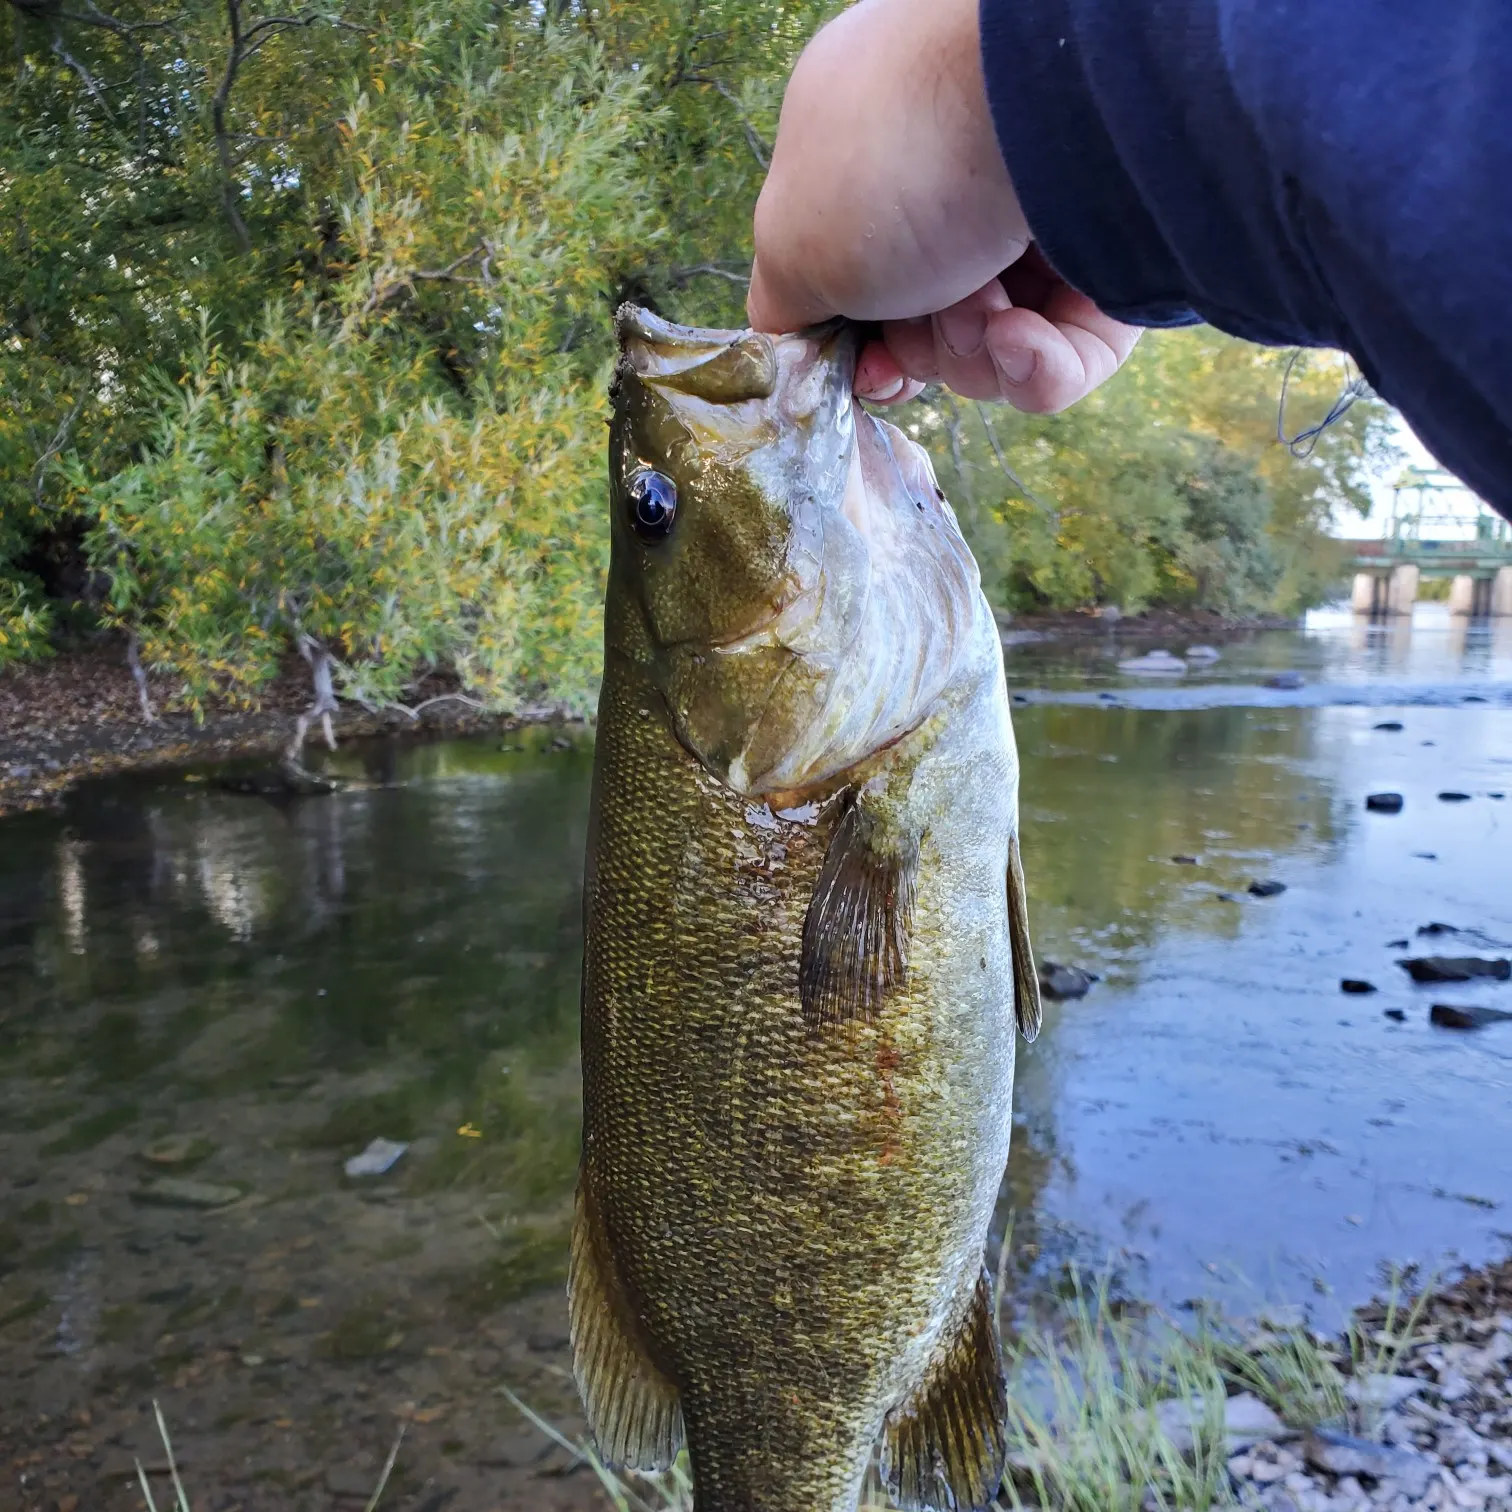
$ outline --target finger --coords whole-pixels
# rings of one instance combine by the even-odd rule
[[[918,382],[942,382],[965,397],[999,399],[1000,382],[985,342],[990,318],[1010,307],[1008,297],[996,279],[971,295],[926,320],[891,323],[884,328],[888,345],[904,373]]]
[[[856,396],[870,403],[885,406],[907,402],[921,393],[925,385],[908,377],[886,344],[876,341],[867,344],[860,357],[853,386]]]
[[[985,345],[1002,383],[998,397],[1029,413],[1055,413],[1073,404],[1111,377],[1128,357],[1138,339],[1139,330],[1105,315],[1086,297],[1064,286],[1048,298],[1043,313],[1018,307],[992,316]]]
[[[825,302],[809,290],[786,286],[768,274],[761,260],[758,256],[753,263],[747,302],[747,317],[752,329],[778,334],[796,331],[813,324],[818,324],[835,313]]]

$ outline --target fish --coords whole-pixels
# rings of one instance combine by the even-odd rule
[[[1018,769],[999,633],[974,560],[922,447],[852,399],[858,331],[842,322],[788,336],[684,327],[632,305],[619,310],[608,463],[611,549],[584,891],[582,1030],[584,1129],[567,1283],[574,1373],[597,1450],[611,1467],[664,1471],[686,1445],[697,1512],[854,1512],[875,1462],[896,1506],[955,1512],[987,1505],[1002,1483],[1008,1402],[984,1249],[1009,1150],[1016,1030],[1032,1039],[1041,1019],[1018,838]]]

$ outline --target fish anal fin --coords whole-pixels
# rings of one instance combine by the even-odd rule
[[[683,1442],[684,1427],[677,1389],[649,1358],[637,1335],[596,1214],[586,1171],[580,1175],[572,1234],[568,1286],[569,1314],[574,1373],[590,1428],[602,1460],[616,1468],[653,1472],[669,1469]]]
[[[1030,937],[1026,887],[1021,860],[1018,836],[1016,832],[1010,842],[1007,880],[1008,916],[1014,987],[1015,1012],[1018,1030],[1031,1043],[1040,1031],[1043,1014],[1040,990]]]
[[[902,986],[907,976],[917,868],[917,845],[895,842],[859,800],[847,807],[832,835],[804,922],[800,968],[800,991],[805,1017],[814,1023],[838,1023],[874,1017],[891,991]]]
[[[889,1415],[884,1428],[882,1468],[893,1504],[907,1512],[970,1512],[987,1507],[1000,1488],[1006,1457],[1006,1392],[1000,1348],[992,1314],[990,1285],[984,1270],[969,1305],[956,1328],[943,1338],[916,1393]]]

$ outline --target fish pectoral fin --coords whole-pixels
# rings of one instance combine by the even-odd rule
[[[970,1512],[987,1507],[1000,1489],[1006,1458],[1006,1390],[998,1338],[992,1315],[991,1289],[984,1269],[969,1307],[954,1331],[943,1337],[919,1387],[908,1400],[889,1414],[884,1427],[881,1467],[894,1505],[906,1512]]]
[[[892,840],[859,800],[847,808],[833,834],[804,921],[800,967],[800,994],[805,1016],[812,1022],[837,1023],[875,1016],[888,992],[902,985],[907,975],[917,867],[917,844]]]
[[[568,1297],[573,1369],[592,1434],[602,1459],[612,1467],[651,1472],[669,1469],[683,1443],[684,1427],[677,1389],[649,1358],[637,1335],[598,1219],[584,1171],[579,1180],[569,1262]]]
[[[1042,1024],[1043,1012],[1039,985],[1030,937],[1026,887],[1021,860],[1018,834],[1010,840],[1007,886],[1009,930],[1014,984],[1015,1015],[1019,1031],[1027,1041],[1035,1041]]]

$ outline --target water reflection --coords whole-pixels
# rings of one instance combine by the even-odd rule
[[[0,825],[0,1365],[38,1411],[95,1413],[99,1453],[77,1463],[105,1474],[108,1438],[147,1451],[142,1402],[163,1393],[217,1483],[246,1509],[327,1505],[324,1488],[299,1479],[341,1443],[381,1461],[397,1406],[423,1413],[406,1453],[471,1507],[521,1498],[586,1506],[591,1490],[540,1478],[530,1450],[508,1464],[493,1385],[504,1379],[572,1426],[560,1286],[578,1127],[576,1039],[581,865],[590,749],[542,731],[526,739],[342,752],[338,767],[357,784],[335,797],[280,804],[227,794],[202,775],[110,783],[82,794],[64,819],[27,815]],[[1438,918],[1512,939],[1503,786],[1512,790],[1512,712],[1490,705],[1406,709],[1394,735],[1367,708],[1119,708],[1044,705],[1016,711],[1024,765],[1025,854],[1040,952],[1100,973],[1087,1000],[1049,1007],[1044,1035],[1020,1060],[1019,1127],[998,1223],[1015,1222],[1015,1291],[1024,1302],[1050,1294],[1060,1265],[1115,1257],[1129,1286],[1168,1301],[1221,1289],[1232,1270],[1293,1298],[1319,1284],[1343,1302],[1369,1288],[1377,1260],[1483,1252],[1506,1225],[1512,1178],[1499,1154],[1512,1138],[1512,1036],[1448,1036],[1426,1024],[1426,999],[1392,963],[1416,926]],[[1489,640],[1426,652],[1345,626],[1328,641],[1278,636],[1232,656],[1263,669],[1313,660],[1354,676],[1416,677],[1451,653],[1479,677],[1505,653]],[[341,1164],[376,1135],[411,1143],[389,1177],[352,1183]],[[1364,814],[1362,795],[1380,785],[1405,793],[1407,808],[1392,820]],[[0,1437],[33,1441],[40,1428],[0,1404]],[[1341,975],[1376,980],[1376,999],[1341,1000]],[[1250,881],[1284,880],[1283,896],[1252,898]],[[1470,804],[1438,804],[1448,786],[1472,792]],[[1046,681],[1072,674],[1045,651]]]

